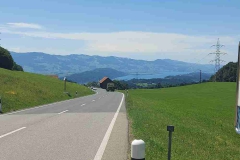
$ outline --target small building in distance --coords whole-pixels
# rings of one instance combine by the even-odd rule
[[[109,83],[113,83],[113,81],[107,77],[102,78],[99,82],[100,86],[100,88],[105,89],[107,88],[107,84]]]

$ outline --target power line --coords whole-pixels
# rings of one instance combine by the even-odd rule
[[[221,45],[218,37],[217,44],[215,45],[210,46],[212,47],[216,47],[216,51],[208,54],[208,55],[213,54],[215,55],[215,59],[210,61],[211,62],[215,62],[215,75],[216,75],[217,71],[220,69],[220,62],[226,62],[224,61],[220,58],[220,55],[224,55],[228,53],[221,52],[220,49],[225,45]],[[216,77],[216,76],[215,77],[215,82],[217,78]]]
[[[199,63],[199,62],[206,58],[206,57],[210,55],[206,55],[206,56],[196,62],[198,65]]]

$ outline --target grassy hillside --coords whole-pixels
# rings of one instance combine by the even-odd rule
[[[226,82],[220,83],[206,83],[194,85],[179,87],[150,90],[129,90],[129,95],[127,99],[127,105],[128,115],[130,119],[132,131],[131,132],[136,139],[143,139],[146,143],[146,159],[150,160],[163,159],[167,159],[168,136],[167,125],[175,125],[175,132],[173,133],[172,154],[172,159],[177,160],[199,159],[204,160],[208,159],[215,160],[230,160],[239,159],[240,148],[239,146],[240,136],[235,133],[234,127],[236,83]]]
[[[45,104],[54,102],[64,100],[70,99],[75,97],[75,91],[78,91],[78,96],[82,96],[86,95],[93,94],[93,92],[87,88],[73,83],[67,83],[67,90],[69,93],[69,95],[63,93],[64,86],[64,82],[54,78],[42,75],[7,70],[0,68],[0,96],[2,97],[3,105],[3,112],[15,111],[15,110],[32,107],[33,106]]]

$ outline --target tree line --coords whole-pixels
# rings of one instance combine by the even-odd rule
[[[155,89],[164,88],[175,87],[188,85],[197,84],[201,82],[187,82],[175,83],[171,83],[171,82],[163,84],[160,82],[156,83],[150,83],[151,82],[152,82],[151,79],[146,80],[146,79],[143,80],[148,81],[149,81],[149,83],[149,84],[145,86],[141,85],[138,83],[134,83],[132,82],[137,80],[135,79],[127,81],[121,80],[113,80],[114,84],[116,89],[120,90],[133,89]],[[84,85],[86,86],[91,87],[99,87],[99,83],[97,82],[90,82],[86,84]],[[208,80],[204,80],[200,83],[204,83],[209,81]]]

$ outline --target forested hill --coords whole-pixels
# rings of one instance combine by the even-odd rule
[[[215,75],[211,76],[210,81],[215,81],[215,77],[216,79],[216,81],[219,82],[236,82],[237,76],[237,62],[233,63],[235,62],[229,62],[229,63],[222,67]]]
[[[67,78],[68,80],[83,84],[84,83],[95,81],[97,81],[96,82],[100,80],[104,77],[106,76],[110,78],[111,79],[115,79],[113,78],[120,77],[128,75],[127,74],[123,72],[119,71],[109,68],[99,68],[97,69],[80,73],[76,74],[71,74],[73,75],[67,76]]]

